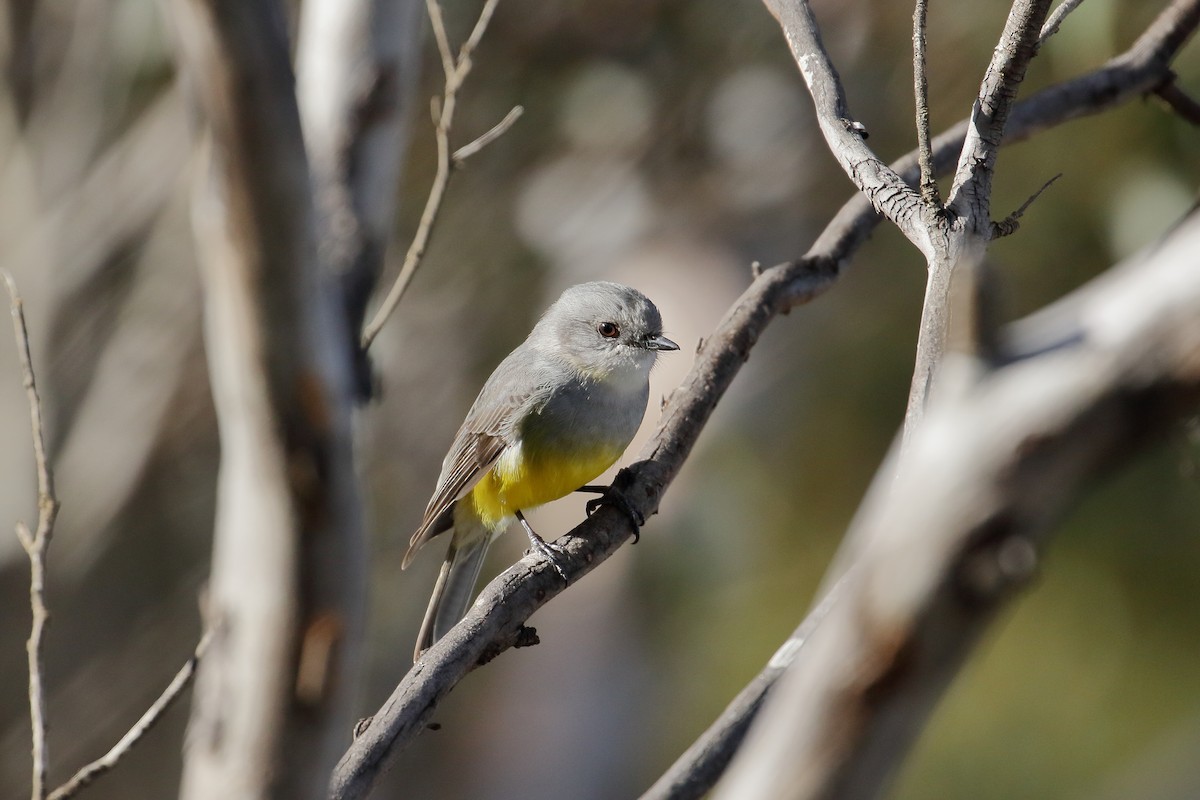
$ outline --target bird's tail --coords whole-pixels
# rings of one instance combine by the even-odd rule
[[[476,583],[492,537],[485,531],[480,531],[482,535],[460,536],[462,532],[456,527],[451,543],[433,590],[432,596],[423,621],[414,652],[414,661],[464,617],[470,604]]]

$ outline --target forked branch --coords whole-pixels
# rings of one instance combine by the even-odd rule
[[[29,559],[31,572],[29,593],[32,618],[30,637],[27,642],[28,692],[30,710],[32,767],[31,800],[45,799],[48,756],[46,741],[46,706],[43,663],[43,645],[48,613],[45,601],[46,559],[59,506],[54,489],[53,474],[47,459],[43,420],[22,300],[12,276],[6,272],[0,272],[10,298],[10,307],[19,360],[29,407],[37,478],[38,518],[36,529],[31,533],[23,522],[17,522],[16,533]]]
[[[433,108],[437,149],[437,164],[435,176],[422,214],[398,276],[373,317],[363,330],[360,344],[364,350],[368,349],[402,298],[420,265],[439,214],[453,168],[507,131],[521,114],[520,106],[514,109],[499,123],[481,137],[452,154],[449,138],[457,105],[458,92],[472,69],[472,56],[488,26],[499,0],[486,0],[472,32],[455,57],[452,53],[438,0],[427,0],[427,6],[444,73],[444,89],[440,102],[435,101]]]

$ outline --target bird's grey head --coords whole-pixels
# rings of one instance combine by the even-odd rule
[[[555,354],[566,359],[585,373],[596,378],[642,379],[648,374],[660,351],[677,350],[679,346],[663,336],[661,315],[654,304],[643,294],[632,288],[612,282],[590,282],[571,287],[547,310],[535,328],[531,341],[552,348]]]

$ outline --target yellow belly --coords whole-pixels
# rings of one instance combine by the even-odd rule
[[[493,530],[509,519],[519,510],[526,510],[562,497],[592,480],[614,463],[623,450],[610,447],[597,447],[586,452],[567,455],[561,452],[530,454],[519,448],[510,449],[493,467],[463,500],[471,503],[485,526]]]

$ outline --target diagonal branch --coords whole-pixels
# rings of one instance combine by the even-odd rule
[[[10,273],[0,271],[10,298],[10,306],[23,382],[29,404],[38,489],[38,523],[35,531],[31,533],[24,523],[17,523],[17,535],[29,559],[31,572],[29,593],[32,618],[30,637],[27,642],[28,682],[32,745],[31,800],[44,800],[48,759],[46,741],[46,705],[43,672],[43,642],[48,613],[45,601],[45,579],[46,559],[59,506],[54,489],[53,474],[47,459],[40,398],[37,388],[22,300]]]
[[[296,56],[297,95],[314,182],[314,201],[320,224],[320,260],[325,277],[337,291],[347,320],[346,343],[354,362],[356,390],[360,398],[369,396],[372,386],[370,367],[358,341],[371,295],[379,282],[394,226],[403,162],[410,138],[412,107],[417,100],[421,49],[421,0],[309,0],[302,4]]]
[[[922,198],[927,206],[935,210],[941,209],[941,201],[933,165],[933,159],[930,140],[930,123],[928,101],[927,56],[927,24],[928,0],[917,0],[914,13],[913,49],[914,67],[914,93],[916,113],[916,127],[918,143],[918,158],[921,175],[920,190]]]
[[[151,730],[191,683],[197,666],[212,640],[214,631],[210,626],[202,635],[192,655],[172,679],[161,695],[156,699],[137,721],[106,754],[81,768],[66,782],[49,794],[47,800],[68,800],[112,768]]]
[[[717,721],[641,796],[640,800],[698,800],[708,792],[721,776],[744,740],[752,722],[765,702],[772,688],[799,656],[803,648],[824,620],[841,594],[844,577],[817,603],[796,629],[775,652],[765,667],[737,696]]]
[[[995,614],[1031,578],[1050,528],[1087,485],[1200,408],[1200,271],[1194,255],[1200,244],[1200,214],[1195,213],[1157,249],[1117,268],[1037,315],[1036,355],[999,368],[969,394],[933,408],[909,447],[883,464],[846,537],[868,543],[823,625],[781,682],[715,796],[718,800],[756,798],[880,797],[943,693]]]
[[[1155,94],[1179,117],[1193,126],[1200,126],[1200,102],[1179,87],[1177,82],[1172,79],[1155,90]]]
[[[1003,137],[1006,123],[1029,64],[1036,52],[1042,27],[1051,0],[1017,0],[1013,5],[1000,39],[984,77],[971,116],[971,120],[946,208],[955,216],[963,220],[966,229],[985,238],[990,235],[990,213],[991,185],[997,153]]]
[[[858,189],[865,194],[878,211],[891,220],[918,249],[928,257],[932,251],[928,228],[923,219],[921,196],[865,144],[862,125],[851,118],[848,110],[844,90],[837,72],[827,54],[808,0],[765,0],[765,5],[779,23],[812,97],[819,126],[833,155]]]
[[[1048,17],[1039,33],[1038,42],[1038,48],[1044,45],[1050,38],[1056,34],[1066,17],[1082,4],[1083,0],[1063,0]]]
[[[685,381],[671,394],[655,434],[642,452],[643,460],[622,473],[631,503],[646,516],[655,506],[762,333],[775,317],[814,298],[835,284],[840,272],[882,219],[865,196],[856,192],[840,210],[803,259],[762,270],[706,341]],[[516,642],[526,619],[561,590],[562,582],[525,559],[492,581],[464,619],[411,669],[344,755],[335,773],[330,796],[342,800],[364,797],[391,759],[421,732],[441,699],[484,657],[493,657]],[[1067,121],[1117,107],[1148,92],[1163,81],[1176,54],[1200,21],[1200,0],[1175,0],[1130,50],[1091,73],[1040,92],[1015,106],[1004,141],[1017,142]],[[571,580],[605,560],[631,535],[624,516],[604,508],[560,540],[573,553]],[[934,166],[940,172],[951,168],[964,140],[966,125],[964,120],[933,140]],[[918,181],[915,152],[895,163],[894,170],[910,183]],[[741,715],[751,715],[754,705],[737,711]]]
[[[417,228],[397,278],[369,323],[365,327],[361,336],[361,347],[365,350],[369,348],[383,326],[396,308],[411,282],[422,260],[439,213],[453,167],[503,133],[516,119],[513,112],[480,139],[488,139],[473,149],[470,144],[457,154],[451,153],[449,137],[457,104],[457,93],[472,69],[472,56],[490,22],[499,0],[486,0],[474,27],[455,59],[451,53],[439,3],[435,0],[427,0],[429,14],[443,65],[445,82],[441,104],[435,106],[435,134],[437,146],[437,166],[434,180]]]

